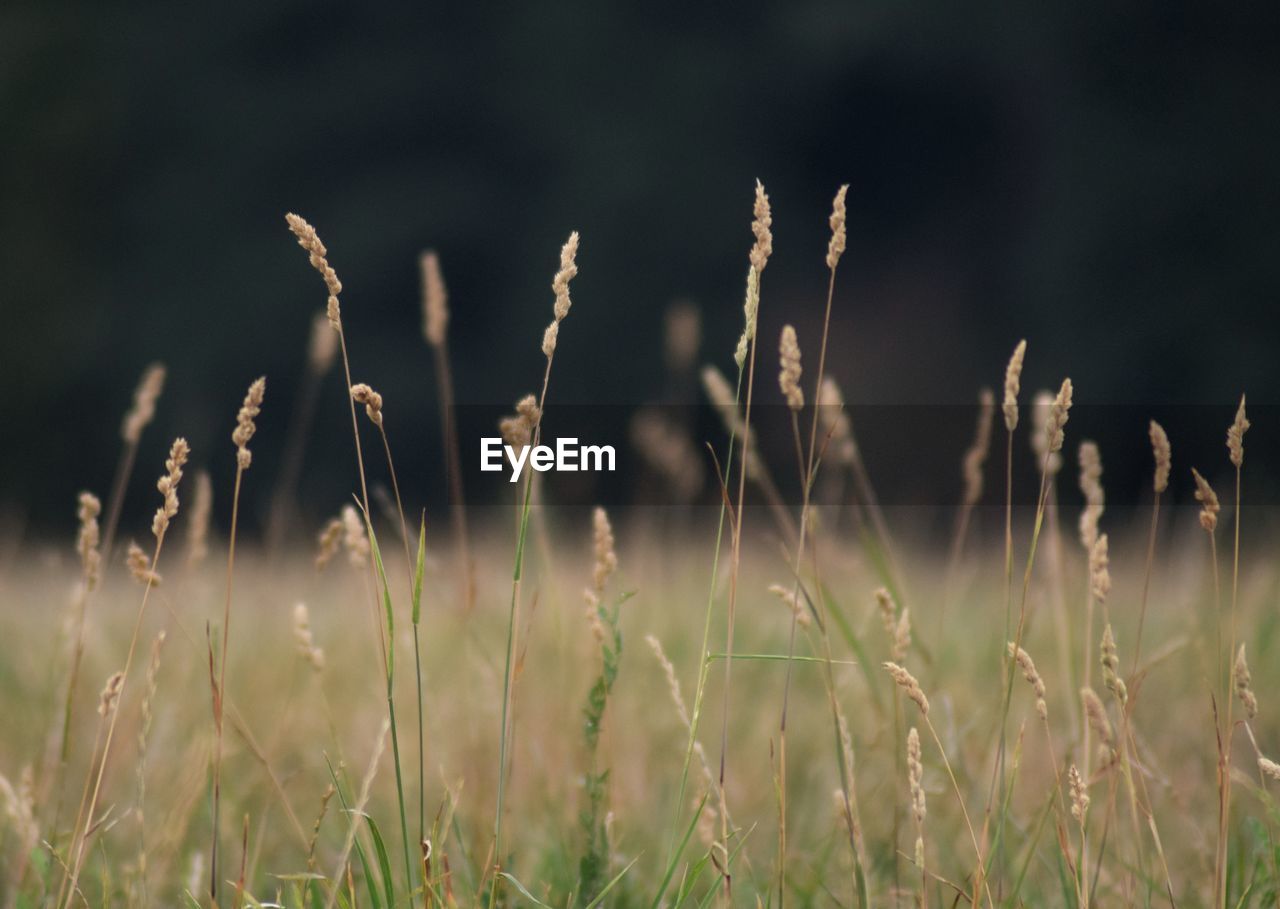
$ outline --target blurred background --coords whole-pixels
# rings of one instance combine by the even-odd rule
[[[343,306],[355,376],[383,392],[407,499],[430,504],[444,497],[433,364],[420,332],[418,253],[437,249],[451,294],[451,344],[459,403],[502,410],[541,381],[540,334],[551,313],[550,280],[569,230],[582,232],[574,310],[561,333],[551,400],[599,408],[625,427],[632,405],[676,395],[663,369],[663,313],[674,298],[696,301],[704,318],[700,360],[728,369],[740,324],[753,183],[763,179],[773,201],[775,254],[764,277],[760,394],[777,404],[774,343],[783,320],[794,322],[806,351],[816,350],[826,285],[827,216],[836,186],[849,183],[849,246],[838,280],[830,367],[854,405],[971,405],[981,384],[997,386],[1014,343],[1029,338],[1025,392],[1073,377],[1078,405],[1123,405],[1124,421],[1096,418],[1110,488],[1139,489],[1149,469],[1145,413],[1190,414],[1173,447],[1223,469],[1222,437],[1241,390],[1249,391],[1258,445],[1274,437],[1262,416],[1279,386],[1280,130],[1275,6],[1131,3],[1054,5],[796,2],[735,11],[692,4],[362,4],[229,0],[216,4],[18,2],[0,8],[0,356],[8,393],[0,397],[0,501],[8,523],[69,534],[79,488],[106,493],[120,449],[119,425],[141,371],[154,359],[169,364],[169,382],[142,447],[127,514],[144,521],[168,440],[181,432],[224,488],[233,469],[233,416],[251,378],[270,377],[248,498],[261,516],[304,374],[310,320],[324,305],[323,287],[283,225],[286,210],[315,223],[344,283]],[[354,483],[348,419],[339,378],[327,377],[301,481],[310,521],[334,512]],[[861,440],[886,500],[907,489],[953,500],[971,412],[913,475],[897,470],[903,439]]]

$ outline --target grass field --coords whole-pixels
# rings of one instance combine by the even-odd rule
[[[0,574],[0,906],[69,906],[811,906],[1280,906],[1277,835],[1276,610],[1280,574],[1261,540],[1241,539],[1247,420],[1242,400],[1220,459],[1195,476],[1199,509],[1168,507],[1168,484],[1188,490],[1194,479],[1152,424],[1152,483],[1141,513],[1107,513],[1100,453],[1070,436],[1071,381],[1034,407],[1019,385],[1023,346],[1008,365],[1002,397],[984,396],[973,448],[942,466],[968,479],[950,547],[914,545],[895,512],[878,506],[849,424],[823,368],[827,341],[785,331],[777,346],[754,336],[772,238],[767,198],[758,187],[737,377],[706,376],[708,396],[731,432],[712,441],[722,494],[697,507],[613,514],[543,504],[532,473],[513,488],[509,507],[433,516],[431,535],[399,505],[394,426],[377,391],[352,382],[337,275],[311,225],[291,215],[289,225],[324,281],[328,303],[313,350],[316,369],[344,369],[359,467],[340,515],[313,532],[313,548],[237,540],[241,487],[257,480],[251,445],[257,422],[273,419],[271,391],[254,382],[233,421],[212,484],[233,506],[231,526],[209,532],[209,486],[177,439],[165,464],[136,463],[136,471],[160,475],[152,528],[117,529],[121,488],[80,498],[80,537],[62,544],[25,541]],[[554,351],[572,339],[570,283],[577,271],[577,234],[561,252],[541,380],[501,430],[513,444],[535,444],[555,404]],[[752,406],[782,400],[791,409],[795,463],[765,465],[753,439]],[[424,263],[426,341],[434,348],[444,412],[451,402],[445,294],[434,259]],[[121,476],[128,477],[164,380],[149,373],[125,423]],[[1039,462],[1039,488],[1006,511],[1008,452]],[[651,461],[676,479],[696,444],[660,436]],[[835,202],[827,261],[833,286],[843,245],[843,190]],[[808,504],[823,474],[848,480],[844,505]],[[802,501],[784,502],[770,475],[801,475]],[[1085,512],[1057,504],[1079,485]],[[374,480],[391,488],[381,507],[369,496]]]

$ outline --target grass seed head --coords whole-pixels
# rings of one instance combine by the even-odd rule
[[[825,376],[818,391],[818,412],[820,428],[823,439],[830,439],[826,444],[827,456],[840,466],[853,466],[857,458],[856,443],[852,431],[851,420],[838,384],[831,376]]]
[[[1231,463],[1238,469],[1242,468],[1244,455],[1243,448],[1243,437],[1251,425],[1245,414],[1245,396],[1242,395],[1234,421],[1227,431],[1227,446],[1229,450],[1229,456]]]
[[[593,513],[593,541],[594,559],[593,580],[594,588],[598,593],[602,593],[611,575],[616,571],[618,562],[615,547],[615,539],[608,516],[604,508],[596,507]]]
[[[1103,679],[1106,686],[1116,697],[1123,706],[1127,705],[1127,687],[1125,681],[1120,675],[1118,653],[1111,625],[1107,623],[1104,628],[1104,632],[1101,642],[1101,662]]]
[[[1052,454],[1061,450],[1064,440],[1064,429],[1069,417],[1069,411],[1072,405],[1073,388],[1070,378],[1065,378],[1057,395],[1051,405],[1045,426],[1045,432],[1048,451]]]
[[[370,546],[364,521],[353,505],[348,504],[343,507],[341,514],[344,533],[343,544],[348,554],[349,560],[353,567],[360,568],[366,564],[370,556]]]
[[[499,429],[505,443],[518,450],[530,444],[540,416],[536,399],[533,395],[527,395],[516,404],[516,414],[502,419],[499,423]]]
[[[316,570],[323,570],[336,554],[343,541],[345,529],[344,519],[335,517],[330,519],[318,535],[318,549],[315,561]]]
[[[316,672],[323,671],[325,664],[325,657],[323,649],[315,645],[309,619],[309,612],[305,603],[300,602],[295,605],[293,613],[293,630],[295,643],[300,657]]]
[[[434,250],[427,250],[420,255],[420,265],[423,300],[423,333],[427,343],[436,348],[442,347],[445,343],[450,315],[448,307],[447,291],[441,271],[438,256]]]
[[[1008,652],[1021,670],[1027,682],[1032,686],[1036,701],[1035,705],[1037,713],[1043,721],[1047,719],[1046,686],[1031,657],[1023,648],[1019,647],[1013,642],[1008,642]]]
[[[811,623],[810,615],[793,592],[782,585],[774,584],[767,589],[772,593],[790,610],[796,623],[802,628],[808,628]]]
[[[289,228],[296,238],[299,245],[308,252],[310,265],[321,275],[329,294],[326,309],[327,318],[334,329],[341,331],[341,322],[339,298],[343,286],[327,259],[327,250],[312,225],[296,214],[288,213],[285,218]]]
[[[144,372],[134,393],[133,403],[122,424],[121,435],[126,443],[135,444],[139,441],[143,431],[154,417],[156,403],[163,389],[166,377],[166,367],[160,363],[152,363]]]
[[[1192,473],[1196,486],[1195,499],[1201,503],[1201,511],[1199,517],[1200,524],[1205,531],[1212,534],[1216,529],[1220,505],[1217,495],[1209,484],[1199,472],[1193,466]]]
[[[1011,433],[1015,430],[1018,422],[1018,406],[1017,399],[1020,389],[1020,380],[1027,344],[1025,339],[1020,341],[1015,348],[1006,368],[1003,404],[1003,415],[1007,431]]]
[[[839,188],[833,200],[833,209],[829,219],[831,233],[826,260],[827,267],[833,271],[845,250],[847,241],[846,230],[846,196],[849,188],[847,184]]]
[[[1086,786],[1076,765],[1072,764],[1068,769],[1069,788],[1071,800],[1071,812],[1074,819],[1080,824],[1084,824],[1090,801]]]
[[[883,666],[889,673],[898,687],[902,689],[905,695],[917,705],[923,715],[927,717],[929,710],[929,703],[917,680],[908,670],[893,662],[884,662]]]
[[[237,425],[232,435],[232,439],[237,448],[237,462],[239,470],[247,470],[251,464],[252,458],[248,443],[256,432],[256,418],[260,412],[265,392],[265,376],[257,379],[249,387],[241,407],[237,415]]]
[[[1107,534],[1102,534],[1097,537],[1091,550],[1089,559],[1090,579],[1090,590],[1094,598],[1099,602],[1105,602],[1110,591],[1111,583],[1109,568],[1109,550]]]
[[[141,583],[157,587],[161,582],[161,576],[153,570],[151,560],[143,549],[135,542],[131,541],[127,547],[126,556],[126,565],[134,579]]]
[[[100,695],[98,710],[99,716],[106,717],[114,710],[124,683],[125,674],[121,671],[117,671],[108,678]]]
[[[1265,776],[1273,780],[1280,781],[1280,764],[1265,757],[1259,756],[1258,761],[1258,765],[1261,773]]]
[[[1080,692],[1088,723],[1104,746],[1110,749],[1114,747],[1114,737],[1110,721],[1107,715],[1106,709],[1101,700],[1091,688],[1085,687]]]
[[[979,394],[979,410],[974,439],[962,462],[962,475],[964,482],[964,505],[971,507],[976,505],[981,498],[983,489],[983,468],[990,452],[990,443],[995,411],[995,398],[991,388],[982,388]]]
[[[735,363],[739,369],[743,369],[749,350],[750,342],[754,339],[756,331],[760,298],[759,281],[760,275],[756,268],[752,267],[748,270],[744,300],[744,327],[735,350],[734,357]]]
[[[1233,681],[1236,692],[1250,720],[1256,718],[1258,707],[1256,696],[1251,687],[1251,673],[1247,662],[1245,644],[1241,643],[1235,658],[1233,669]]]
[[[1050,478],[1054,477],[1061,471],[1062,459],[1060,453],[1049,451],[1048,421],[1053,411],[1055,397],[1053,393],[1042,389],[1033,398],[1031,411],[1032,417],[1032,431],[1030,435],[1030,445],[1035,456],[1037,469],[1047,473]]]
[[[169,457],[165,462],[166,472],[157,482],[157,488],[163,496],[163,504],[157,511],[153,520],[152,531],[158,540],[162,538],[167,529],[172,518],[176,516],[179,506],[177,491],[179,483],[183,476],[183,467],[188,459],[190,450],[185,438],[178,437],[172,444]]]
[[[790,410],[798,413],[804,407],[804,395],[799,383],[802,374],[801,361],[801,354],[794,327],[789,324],[784,326],[781,332],[779,349],[780,359],[779,386]]]
[[[579,244],[579,235],[576,231],[571,233],[568,239],[562,248],[560,258],[560,267],[553,279],[552,288],[555,295],[554,314],[556,322],[563,321],[571,306],[569,287],[570,282],[577,274],[576,255]]]
[[[923,776],[923,771],[920,740],[917,729],[913,726],[909,730],[907,738],[907,759],[913,816],[918,830],[922,828],[927,816],[926,798],[922,782]]]
[[[1080,541],[1086,552],[1091,552],[1098,538],[1099,522],[1105,508],[1105,494],[1101,482],[1103,469],[1098,446],[1093,441],[1083,441],[1079,447],[1078,460],[1080,470],[1079,485],[1085,499],[1085,506],[1081,513],[1079,525]]]
[[[1167,434],[1161,425],[1152,419],[1149,425],[1149,435],[1153,451],[1155,466],[1153,481],[1153,488],[1156,493],[1162,493],[1167,489],[1171,468],[1171,447]]]
[[[77,514],[79,522],[79,531],[77,541],[77,550],[80,557],[83,577],[86,589],[91,590],[95,587],[99,576],[100,564],[98,516],[101,512],[101,504],[97,497],[87,491],[80,493]]]
[[[757,179],[753,212],[754,217],[751,228],[755,241],[749,256],[751,266],[758,275],[762,274],[772,253],[771,214],[769,199],[761,182]]]
[[[383,425],[383,417],[382,413],[383,403],[382,396],[368,385],[363,383],[358,383],[351,386],[350,391],[351,396],[354,401],[365,406],[367,416],[373,424],[381,429]]]
[[[190,512],[187,540],[187,558],[190,565],[199,565],[208,554],[208,538],[211,521],[212,505],[212,493],[210,477],[206,470],[198,470],[194,478],[195,485]]]

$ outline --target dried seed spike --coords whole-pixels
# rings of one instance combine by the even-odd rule
[[[983,467],[989,454],[995,407],[994,393],[988,388],[981,388],[979,395],[979,412],[974,439],[962,462],[962,474],[964,481],[964,505],[971,507],[976,505],[981,498],[983,487]]]
[[[826,444],[827,456],[841,466],[852,466],[857,459],[856,442],[852,433],[851,420],[838,384],[831,376],[825,376],[818,392],[818,412],[821,435],[823,439],[830,439]]]
[[[754,220],[751,227],[755,242],[749,256],[751,265],[758,275],[762,273],[772,252],[771,213],[769,200],[761,182],[756,180],[755,199],[753,207]]]
[[[318,551],[315,561],[316,570],[323,570],[336,553],[342,542],[345,526],[343,519],[339,518],[331,518],[318,536]]]
[[[759,272],[753,267],[748,270],[746,282],[746,290],[744,300],[744,327],[736,348],[734,356],[735,363],[741,370],[746,360],[750,343],[755,336],[757,324],[760,297],[759,292]]]
[[[506,444],[518,450],[531,443],[533,433],[540,416],[537,405],[536,398],[532,395],[527,395],[516,404],[516,415],[503,418],[499,423],[500,432]]]
[[[1008,652],[1022,671],[1025,679],[1032,686],[1036,699],[1036,711],[1042,720],[1047,720],[1046,687],[1030,655],[1022,648],[1016,646],[1014,642],[1008,642]]]
[[[190,512],[187,541],[188,563],[194,565],[201,563],[209,552],[207,543],[211,520],[212,504],[212,494],[210,478],[206,470],[198,470],[195,476],[195,485]]]
[[[1020,390],[1020,380],[1027,344],[1025,339],[1019,342],[1015,348],[1006,369],[1004,388],[1003,411],[1004,419],[1007,431],[1011,433],[1015,430],[1018,422],[1018,410],[1017,397]]]
[[[158,586],[161,582],[161,576],[153,570],[151,561],[145,551],[132,540],[127,547],[126,564],[135,580],[153,586]]]
[[[1243,448],[1243,437],[1251,425],[1245,414],[1245,396],[1242,394],[1236,415],[1233,424],[1227,429],[1227,446],[1229,450],[1229,457],[1231,462],[1238,470],[1242,467],[1244,455]]]
[[[352,399],[357,403],[365,405],[366,413],[371,422],[381,429],[383,425],[383,418],[382,414],[383,402],[382,396],[365,383],[358,383],[351,386],[350,391]]]
[[[662,668],[669,692],[678,715],[683,725],[687,730],[691,725],[691,721],[681,693],[680,685],[674,667],[666,655],[659,640],[656,636],[649,634],[645,639],[654,653]]]
[[[247,446],[256,431],[255,419],[259,415],[265,392],[265,375],[254,381],[249,387],[237,417],[237,424],[232,436],[233,443],[237,446],[237,463],[240,470],[247,470],[251,464],[252,456]]]
[[[1073,387],[1070,378],[1065,378],[1058,393],[1051,406],[1045,427],[1048,451],[1052,454],[1061,450],[1064,440],[1064,428],[1069,418],[1069,411],[1072,405]]]
[[[909,609],[903,608],[893,632],[893,649],[892,653],[894,660],[900,662],[904,660],[910,648],[912,636],[912,630]]]
[[[436,348],[442,347],[445,343],[450,315],[447,300],[447,292],[441,271],[438,256],[434,250],[427,250],[420,255],[420,266],[423,295],[423,333],[427,343]]]
[[[309,664],[314,671],[319,672],[325,668],[325,657],[323,649],[315,645],[309,618],[309,612],[305,603],[299,602],[294,607],[293,618],[294,638],[300,657]]]
[[[1086,687],[1081,689],[1081,696],[1086,715],[1090,726],[1098,736],[1102,744],[1108,748],[1114,748],[1114,738],[1110,722],[1105,707],[1099,697],[1091,688]]]
[[[927,717],[929,710],[929,703],[917,680],[908,670],[893,662],[885,662],[881,665],[888,671],[896,684],[904,691],[905,695],[915,703],[923,715]]]
[[[798,597],[790,590],[778,584],[773,584],[767,589],[780,599],[790,610],[797,624],[803,628],[809,627],[811,623],[810,615],[800,602]]]
[[[907,760],[909,776],[909,784],[912,800],[912,807],[914,820],[918,828],[922,827],[926,819],[927,813],[926,798],[922,783],[923,773],[920,739],[917,729],[913,726],[909,730],[907,738]]]
[[[1090,588],[1092,594],[1098,602],[1104,602],[1109,594],[1111,583],[1109,568],[1108,538],[1107,534],[1101,534],[1097,538],[1090,552],[1089,564],[1090,572]]]
[[[575,231],[570,234],[568,239],[562,248],[560,258],[560,267],[553,279],[552,288],[555,295],[554,313],[556,322],[563,321],[571,306],[571,301],[569,291],[569,283],[577,275],[576,256],[579,244],[579,234]]]
[[[1204,477],[1193,467],[1192,472],[1196,486],[1195,499],[1201,503],[1201,511],[1199,516],[1200,524],[1205,531],[1211,533],[1215,532],[1220,506],[1218,497]]]
[[[1073,764],[1069,767],[1068,774],[1070,795],[1072,804],[1071,810],[1073,818],[1079,823],[1083,825],[1090,802],[1090,798],[1077,766]]]
[[[327,261],[327,250],[313,227],[306,220],[295,214],[289,212],[285,217],[290,230],[294,233],[299,245],[309,253],[310,264],[322,276],[331,298],[328,303],[329,317],[335,328],[340,328],[337,299],[342,291],[342,285],[334,271]]]
[[[190,450],[185,438],[178,437],[172,444],[169,457],[165,462],[166,474],[162,475],[157,482],[157,487],[164,499],[162,506],[158,509],[153,520],[152,530],[157,539],[161,538],[167,529],[170,521],[178,513],[179,503],[177,495],[177,488],[183,475],[182,467],[186,464]]]
[[[892,640],[896,630],[897,607],[889,591],[883,586],[873,591],[883,627]]]
[[[1233,668],[1233,680],[1237,695],[1244,706],[1248,717],[1252,721],[1256,716],[1258,707],[1256,696],[1251,687],[1251,673],[1247,662],[1245,645],[1243,642],[1238,649]]]
[[[364,522],[353,505],[345,505],[342,510],[341,515],[344,531],[343,543],[348,553],[349,561],[354,567],[361,568],[367,563],[371,552]]]
[[[77,514],[80,526],[77,542],[77,550],[80,556],[83,576],[86,590],[92,590],[96,585],[99,575],[100,560],[99,545],[99,527],[97,519],[101,511],[100,499],[86,491],[80,493]]]
[[[1267,758],[1259,756],[1258,761],[1258,765],[1261,773],[1274,780],[1280,781],[1280,764]]]
[[[1104,684],[1117,698],[1123,706],[1127,705],[1127,688],[1126,684],[1119,674],[1119,663],[1117,649],[1111,625],[1106,623],[1101,643],[1101,661]]]
[[[839,260],[846,248],[846,198],[849,187],[846,183],[839,188],[833,200],[833,209],[829,221],[832,234],[829,243],[826,261],[827,267],[834,272]]]
[[[782,328],[779,345],[780,359],[779,386],[790,410],[798,413],[804,407],[804,395],[799,383],[802,374],[801,361],[801,354],[794,327],[788,323]]]
[[[1161,425],[1152,419],[1149,425],[1149,435],[1152,446],[1155,465],[1153,484],[1154,493],[1163,493],[1167,487],[1171,469],[1171,447],[1167,434]]]
[[[1030,435],[1030,445],[1035,457],[1037,469],[1047,473],[1050,478],[1055,477],[1062,468],[1062,457],[1058,452],[1049,452],[1048,422],[1053,411],[1055,397],[1053,393],[1042,389],[1034,396],[1031,408],[1032,418],[1032,431]]]
[[[593,580],[594,588],[597,593],[602,593],[609,578],[617,569],[617,559],[613,531],[605,509],[597,506],[593,513],[593,529],[594,561]]]
[[[99,716],[107,717],[115,707],[125,679],[123,671],[115,671],[108,679],[100,695],[100,701],[98,709]]]
[[[1085,499],[1085,506],[1081,513],[1079,527],[1081,544],[1087,552],[1091,552],[1098,537],[1098,525],[1105,508],[1105,494],[1100,480],[1103,470],[1099,450],[1093,441],[1083,441],[1079,447],[1078,460],[1080,470],[1079,485]]]
[[[166,367],[158,362],[148,366],[144,372],[134,393],[133,404],[122,423],[121,434],[125,442],[135,444],[139,441],[142,432],[154,417],[156,403],[163,390],[166,377]]]

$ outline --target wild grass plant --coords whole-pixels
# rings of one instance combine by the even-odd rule
[[[9,607],[0,612],[0,907],[161,906],[414,907],[945,906],[1280,906],[1278,720],[1268,697],[1280,680],[1273,598],[1280,574],[1245,520],[1245,399],[1228,423],[1224,463],[1174,469],[1170,436],[1150,422],[1151,508],[1132,529],[1108,511],[1100,446],[1071,438],[1072,380],[1024,417],[1021,377],[1033,354],[1020,340],[1003,372],[1004,460],[990,465],[998,397],[982,390],[971,445],[936,457],[959,468],[951,541],[933,549],[916,543],[877,499],[859,438],[827,363],[831,325],[857,316],[838,291],[837,266],[846,247],[846,187],[832,202],[821,335],[804,338],[793,302],[778,340],[778,381],[757,381],[760,308],[776,304],[762,279],[775,242],[770,197],[756,185],[740,339],[712,345],[702,382],[726,432],[705,441],[651,414],[632,429],[646,462],[668,481],[705,466],[710,496],[677,541],[617,512],[552,509],[534,472],[526,469],[503,516],[486,522],[464,506],[447,345],[448,308],[437,258],[423,257],[423,333],[434,359],[453,509],[440,535],[397,477],[388,422],[411,420],[354,375],[338,277],[314,227],[294,214],[286,222],[325,285],[324,342],[311,341],[310,396],[339,354],[356,468],[306,549],[285,545],[310,417],[294,422],[264,548],[243,532],[240,500],[254,433],[277,418],[264,406],[265,378],[249,385],[227,450],[205,454],[173,441],[161,476],[150,551],[135,542],[112,555],[122,496],[161,394],[163,367],[147,371],[128,416],[107,509],[87,490],[73,503],[78,535],[48,558],[23,560],[0,579]],[[579,234],[570,234],[552,278],[552,319],[541,337],[541,384],[499,428],[509,445],[537,445],[557,421],[551,376],[578,269]],[[364,459],[367,432],[376,432],[392,494],[384,517],[371,510],[370,487],[383,468]],[[1077,502],[1059,474],[1073,452],[1080,471],[1079,547],[1062,544]],[[671,363],[689,378],[699,343],[685,318]],[[224,543],[211,525],[214,481],[222,474],[231,516]],[[60,596],[74,583],[61,637],[48,611],[25,605]],[[1037,486],[1015,490],[1015,464],[1030,442]],[[763,445],[765,403],[787,415],[782,437]],[[160,558],[178,521],[187,521],[185,558]],[[794,476],[800,499],[788,503],[774,476]],[[209,552],[226,551],[224,583],[217,584]],[[675,497],[692,503],[702,483],[682,485]],[[1170,506],[1194,495],[1199,516]],[[189,460],[209,468],[183,484]],[[657,663],[629,645],[643,637]],[[415,671],[395,671],[411,649]]]

